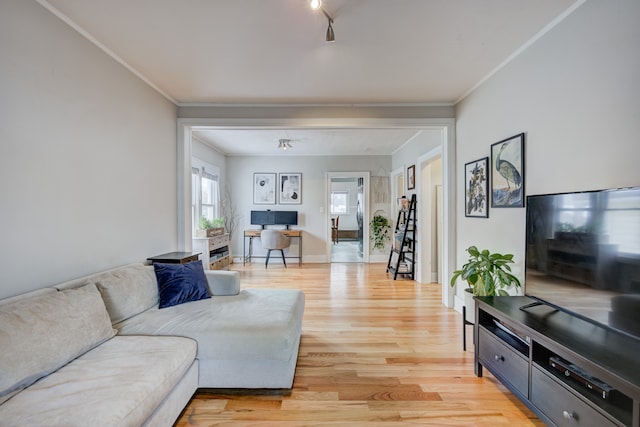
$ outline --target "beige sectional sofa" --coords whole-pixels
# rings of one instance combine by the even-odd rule
[[[212,298],[185,303],[162,309],[158,309],[158,286],[152,266],[134,264],[0,301],[0,425],[6,426],[169,426],[173,424],[197,388],[291,388],[300,340],[305,295],[300,290],[240,289],[239,273],[211,271],[206,276]]]

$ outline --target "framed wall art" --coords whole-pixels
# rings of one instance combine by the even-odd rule
[[[491,145],[491,207],[524,207],[525,191],[524,132],[498,142]]]
[[[410,190],[415,189],[415,165],[412,165],[407,168],[407,189]]]
[[[301,173],[279,173],[279,204],[301,204]]]
[[[253,178],[253,204],[276,204],[276,173],[254,173]]]
[[[475,217],[488,218],[488,162],[488,156],[465,164],[465,217]]]

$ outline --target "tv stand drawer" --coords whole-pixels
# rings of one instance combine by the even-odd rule
[[[529,363],[523,357],[509,346],[498,339],[492,333],[481,327],[480,326],[479,331],[478,347],[480,362],[495,375],[508,382],[526,398],[528,395],[528,371]]]
[[[588,427],[612,427],[621,425],[611,421],[599,412],[592,406],[584,402],[556,380],[537,367],[535,365],[532,369],[532,376],[531,399],[532,403],[548,417],[559,427],[572,427],[581,426]]]

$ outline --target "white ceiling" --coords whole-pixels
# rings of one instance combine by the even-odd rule
[[[37,0],[129,68],[177,105],[220,105],[307,104],[316,105],[389,104],[413,105],[454,104],[583,0],[324,0],[324,8],[334,18],[335,43],[324,42],[328,21],[321,12],[311,10],[306,0]],[[311,151],[316,154],[377,153],[389,154],[412,137],[411,131],[388,132],[377,137],[357,129],[341,136],[336,129],[314,138],[308,131],[292,130],[280,132],[228,131],[210,132],[199,134],[227,154],[256,153],[256,137],[276,145],[279,138],[300,139],[296,147],[317,145]],[[227,142],[232,132],[236,134],[233,145]]]
[[[419,129],[355,129],[351,128],[337,129],[211,129],[203,128],[193,130],[194,136],[201,141],[214,145],[219,151],[229,155],[302,155],[307,156],[330,155],[389,155],[421,133]],[[278,148],[280,139],[290,139],[292,148],[285,151]]]

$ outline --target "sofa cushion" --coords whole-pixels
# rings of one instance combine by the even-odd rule
[[[131,265],[99,274],[93,278],[103,297],[108,312],[114,324],[131,317],[158,304],[158,288],[156,278],[153,270],[150,266],[138,265]]]
[[[49,294],[43,294],[0,306],[0,365],[2,369],[0,375],[0,403],[26,387],[115,335],[111,322],[100,294],[94,283],[83,287]]]
[[[57,292],[55,288],[42,288],[37,290],[29,292],[15,296],[3,299],[0,300],[0,306],[8,304],[12,304],[20,300],[28,299],[43,295],[47,295],[54,294]]]
[[[240,281],[240,273],[237,271],[213,270],[207,270],[205,272],[210,294],[216,296],[224,296],[237,295],[240,291],[241,286]]]
[[[46,426],[140,426],[147,420],[195,361],[196,343],[192,340],[178,337],[116,336],[31,386],[0,406],[0,418],[2,426]]]
[[[292,289],[245,289],[237,295],[214,297],[210,300],[204,300],[160,310],[152,308],[141,314],[115,325],[121,335],[168,335],[189,337],[198,341],[198,357],[201,361],[205,359],[236,360],[280,360],[287,361],[294,357],[295,344],[301,332],[301,321],[304,309],[304,292]]]
[[[155,263],[154,268],[157,280],[160,300],[159,305],[160,309],[194,301],[210,298],[207,282],[202,263],[198,261],[182,264],[175,264]]]
[[[116,323],[148,309],[153,306],[158,304],[158,294],[157,283],[152,266],[135,263],[98,273],[93,274],[55,285],[54,289],[61,290],[73,289],[84,286],[89,283],[96,283],[103,296],[107,310],[112,318],[112,322]]]

